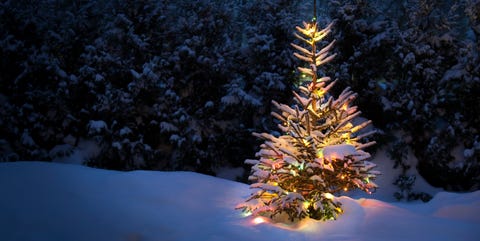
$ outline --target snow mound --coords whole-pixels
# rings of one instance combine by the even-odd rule
[[[122,172],[103,170],[68,164],[33,162],[17,162],[13,163],[0,163],[0,239],[20,241],[35,240],[121,240],[177,240],[181,241],[202,240],[220,241],[261,240],[330,240],[478,240],[480,232],[480,191],[461,194],[439,192],[430,203],[389,203],[371,199],[354,199],[347,197],[340,197],[345,212],[337,221],[321,222],[308,219],[294,225],[271,223],[268,218],[248,217],[233,208],[250,194],[249,185],[189,172],[168,172],[146,171]]]

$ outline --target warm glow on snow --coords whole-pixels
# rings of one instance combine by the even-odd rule
[[[234,209],[233,205],[251,192],[248,185],[190,172],[161,172],[157,171],[123,172],[89,168],[84,166],[37,162],[16,162],[12,163],[0,163],[0,189],[4,195],[0,199],[1,240],[136,240],[151,241],[159,239],[175,241],[186,240],[218,240],[241,241],[267,240],[284,241],[383,240],[393,241],[414,240],[425,240],[446,241],[454,240],[477,241],[480,222],[480,191],[469,193],[438,192],[433,200],[427,203],[390,203],[380,200],[340,196],[333,199],[341,203],[346,212],[335,221],[322,222],[309,218],[290,222],[285,214],[269,218]],[[342,213],[341,207],[335,207],[334,212]],[[192,201],[192,189],[198,191]],[[200,222],[191,222],[185,220],[203,220]],[[118,197],[130,196],[132,198],[122,199]],[[76,188],[81,181],[82,188]],[[247,219],[241,215],[250,215]],[[100,212],[103,217],[97,218]]]
[[[252,220],[253,224],[257,225],[265,222],[266,220],[262,217],[257,217]]]

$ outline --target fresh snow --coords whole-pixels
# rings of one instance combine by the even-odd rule
[[[190,172],[174,172],[142,171],[124,172],[96,169],[78,165],[38,162],[0,163],[0,240],[12,241],[99,240],[108,241],[181,240],[186,241],[199,240],[258,241],[359,240],[379,241],[406,240],[480,240],[480,191],[460,194],[440,192],[428,203],[405,203],[385,202],[374,199],[339,197],[346,212],[335,221],[321,222],[307,219],[297,224],[272,224],[265,218],[247,217],[234,207],[248,197],[250,192],[248,185],[223,179]]]
[[[323,157],[328,160],[338,159],[342,159],[346,156],[359,154],[356,152],[358,152],[353,145],[343,144],[338,144],[340,145],[336,145],[326,146],[323,150]]]
[[[89,133],[90,134],[100,133],[102,130],[107,129],[107,125],[104,121],[100,120],[90,120],[88,125]]]

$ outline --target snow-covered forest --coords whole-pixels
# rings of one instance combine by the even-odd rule
[[[39,0],[35,1],[9,0],[0,2],[0,162],[27,161],[67,162],[114,170],[134,170],[191,171],[220,176],[229,170],[236,170],[236,181],[246,182],[251,168],[244,160],[254,157],[260,142],[250,134],[256,132],[276,133],[276,122],[270,115],[273,100],[283,103],[292,103],[291,92],[302,82],[302,75],[297,72],[292,46],[294,27],[311,18],[311,1],[247,1],[243,0],[141,1],[104,0],[94,1]],[[383,169],[396,175],[393,179],[398,188],[395,197],[402,200],[431,199],[423,190],[412,191],[415,180],[421,178],[431,185],[449,191],[474,191],[480,188],[480,0],[429,1],[425,0],[384,1],[348,0],[344,1],[320,1],[318,6],[319,23],[325,25],[334,20],[333,33],[329,40],[337,39],[332,51],[338,56],[321,70],[339,82],[332,91],[336,94],[349,85],[358,95],[356,102],[364,118],[372,120],[377,144],[369,149],[372,154],[388,160]]]

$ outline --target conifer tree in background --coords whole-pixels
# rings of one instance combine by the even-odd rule
[[[334,55],[328,55],[335,41],[318,51],[316,46],[331,31],[332,23],[320,31],[315,17],[311,22],[304,22],[302,27],[297,27],[296,37],[307,46],[291,45],[299,52],[294,54],[299,59],[307,63],[308,67],[298,67],[302,75],[309,77],[308,83],[299,87],[300,93],[293,92],[297,104],[292,107],[272,101],[279,111],[271,114],[282,123],[278,126],[284,134],[278,137],[265,133],[254,133],[254,136],[265,140],[257,154],[258,160],[246,160],[247,164],[253,165],[249,180],[253,182],[250,187],[257,190],[243,203],[236,207],[247,213],[272,217],[281,213],[286,213],[291,221],[308,217],[320,220],[336,219],[338,215],[342,213],[341,204],[333,194],[344,192],[357,188],[370,193],[378,187],[372,181],[380,172],[372,170],[376,165],[368,161],[370,154],[362,150],[376,142],[363,142],[364,138],[375,132],[363,130],[372,121],[358,121],[360,113],[355,106],[350,106],[357,95],[347,88],[335,99],[328,93],[335,83],[328,77],[319,78],[317,68],[333,59]]]

